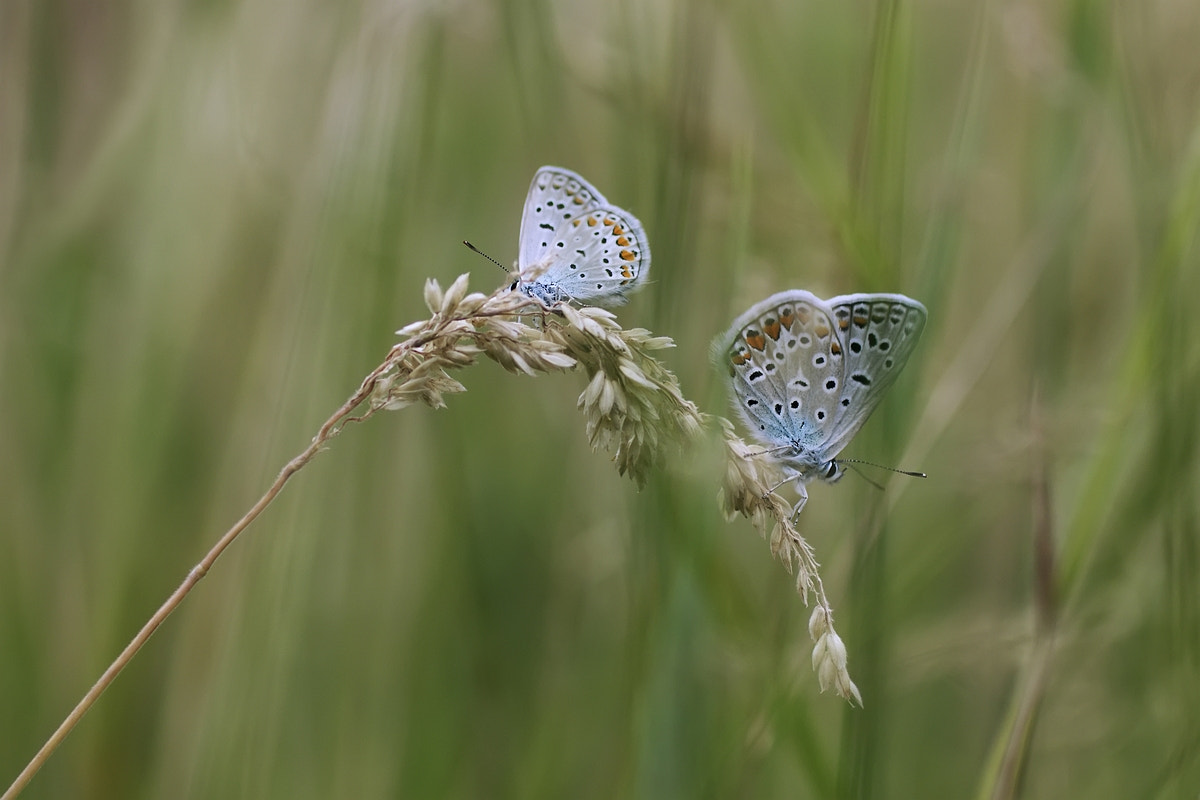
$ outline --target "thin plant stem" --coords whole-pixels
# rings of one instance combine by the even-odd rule
[[[220,556],[238,537],[275,499],[293,475],[308,464],[321,450],[324,445],[341,431],[343,422],[372,392],[379,375],[387,368],[391,361],[390,357],[368,376],[357,391],[323,424],[309,446],[285,465],[271,486],[249,510],[217,541],[200,562],[191,569],[185,579],[150,618],[72,710],[2,796],[0,800],[13,800],[28,784],[43,765],[105,691],[148,641],[153,634],[208,572]],[[364,420],[374,413],[375,409],[370,409],[355,421]]]

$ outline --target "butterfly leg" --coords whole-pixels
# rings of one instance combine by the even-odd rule
[[[795,477],[790,475],[785,477],[770,487],[764,495],[764,498],[775,492],[783,485],[790,481]]]
[[[793,506],[792,512],[790,518],[793,523],[797,520],[798,516],[806,504],[808,499],[807,489],[803,482],[797,481],[796,485],[797,487],[798,499],[797,503]]]
[[[796,486],[799,499],[793,507],[791,514],[789,518],[794,522],[807,502],[808,498],[805,482],[796,475],[792,474],[787,476],[772,486],[764,496],[764,499],[775,492],[780,487],[784,484],[790,481],[795,481]]]
[[[776,493],[779,488],[786,483],[793,480],[794,476],[789,475],[779,481],[771,486],[763,493],[762,498],[765,501],[769,500],[770,496]]]
[[[543,305],[540,309],[532,311],[528,314],[528,318],[525,314],[518,315],[518,321],[524,323],[527,317],[529,320],[528,325],[538,331],[544,331],[546,327],[546,320],[547,314],[553,311]]]

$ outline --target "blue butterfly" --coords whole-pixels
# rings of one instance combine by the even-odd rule
[[[543,166],[535,174],[525,203],[521,224],[517,276],[511,287],[550,305],[572,301],[585,304],[618,305],[626,302],[628,293],[640,287],[647,277],[651,258],[646,235],[640,223],[632,214],[611,204],[592,186],[578,174],[560,167]]]
[[[843,476],[844,468],[836,458],[869,417],[911,356],[925,325],[928,313],[922,304],[901,294],[852,294],[824,300],[803,289],[778,293],[749,308],[714,344],[714,358],[728,370],[732,400],[745,424],[781,465],[786,479],[794,481],[800,498],[792,513],[797,515],[808,499],[805,484],[817,478],[833,484]]]

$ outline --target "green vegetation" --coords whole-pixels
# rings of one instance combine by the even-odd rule
[[[1200,167],[1200,13],[1191,1],[1029,3],[453,3],[93,3],[16,0],[0,7],[0,789],[4,789],[137,629],[395,343],[394,330],[425,316],[423,282],[472,272],[472,290],[488,291],[506,278],[459,241],[511,261],[527,182],[542,163],[571,167],[644,222],[654,256],[650,284],[618,317],[678,343],[659,355],[703,412],[727,413],[721,377],[709,368],[708,343],[745,307],[777,290],[905,292],[930,308],[929,327],[905,373],[845,455],[928,472],[928,481],[869,472],[885,493],[851,475],[836,487],[814,486],[798,527],[815,549],[864,709],[817,691],[804,603],[750,522],[725,522],[716,496],[724,471],[716,437],[652,472],[642,492],[587,442],[582,373],[515,376],[486,360],[454,375],[469,391],[347,427],[218,563],[35,778],[22,798],[1185,797],[1200,794]]]

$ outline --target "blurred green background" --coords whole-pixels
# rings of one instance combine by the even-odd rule
[[[421,284],[471,271],[475,290],[497,287],[505,276],[459,244],[465,237],[507,263],[515,256],[522,199],[539,164],[574,168],[645,223],[653,252],[652,282],[619,317],[678,341],[663,358],[703,410],[725,412],[723,388],[708,366],[707,345],[743,308],[777,290],[906,292],[930,307],[930,325],[905,375],[845,455],[928,471],[929,480],[889,479],[883,494],[856,477],[814,489],[800,526],[815,546],[866,709],[820,694],[809,665],[808,610],[749,523],[720,517],[715,447],[673,461],[640,493],[585,443],[578,374],[519,379],[486,362],[457,375],[470,389],[439,412],[415,407],[346,429],[225,556],[41,771],[25,798],[625,797],[1196,797],[1200,789],[1200,569],[1197,432],[1200,415],[1200,58],[1200,13],[1193,0],[1014,2],[372,2],[7,0],[0,8],[0,779],[5,787],[141,624],[388,350],[396,328],[425,315]]]

